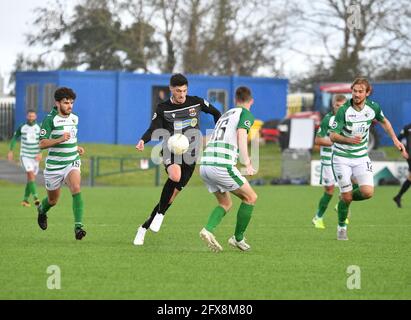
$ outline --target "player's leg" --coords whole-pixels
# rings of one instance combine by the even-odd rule
[[[35,206],[37,207],[40,205],[40,201],[38,196],[36,184],[36,177],[38,173],[39,169],[39,161],[33,160],[33,168],[34,166],[33,172],[33,176],[31,177],[32,181],[31,186],[31,193],[33,196]]]
[[[257,195],[248,182],[244,179],[245,181],[243,185],[238,189],[231,192],[242,200],[240,207],[237,213],[237,219],[234,236],[228,241],[232,245],[234,244],[242,250],[246,250],[251,249],[249,245],[245,243],[244,238],[244,234],[249,224],[255,204],[257,200]]]
[[[338,216],[337,239],[340,240],[348,240],[347,233],[347,227],[346,220],[348,215],[349,207],[352,201],[352,187],[351,176],[353,175],[352,168],[352,160],[348,158],[333,156],[332,163],[333,172],[338,184],[340,191],[340,199],[338,203]]]
[[[47,228],[47,214],[50,209],[57,204],[58,200],[60,196],[60,186],[59,188],[52,190],[47,190],[47,197],[46,197],[42,200],[40,205],[37,207],[38,217],[38,224],[42,230],[46,230]]]
[[[323,217],[331,199],[333,195],[334,191],[334,186],[335,182],[331,166],[321,165],[321,177],[320,181],[324,186],[324,192],[319,202],[317,212],[315,216],[312,220],[312,222],[316,228],[320,229],[324,229],[325,227],[323,220]]]
[[[229,192],[223,192],[217,191],[213,193],[217,200],[218,206],[214,208],[209,217],[208,221],[206,225],[200,232],[200,236],[206,243],[211,250],[216,252],[224,250],[220,244],[216,239],[214,235],[214,231],[228,211],[232,208],[232,202],[231,197]]]
[[[146,231],[150,228],[152,231],[157,232],[159,231],[164,218],[166,212],[179,192],[177,188],[179,183],[181,179],[182,171],[180,165],[176,164],[169,164],[166,168],[169,178],[166,182],[161,193],[160,202],[155,206],[147,220],[137,229],[137,232],[133,242],[135,246],[136,245],[143,245],[145,237]]]
[[[31,182],[33,179],[33,169],[32,164],[29,158],[23,157],[20,158],[21,164],[26,173],[26,184],[23,199],[21,203],[22,206],[26,207],[30,207],[29,199],[31,192]]]
[[[65,180],[66,183],[69,188],[72,195],[72,206],[74,218],[74,226],[75,236],[76,240],[80,240],[86,235],[86,231],[82,228],[84,227],[83,223],[84,205],[81,192],[81,175],[80,170],[76,167],[71,167],[66,175]]]
[[[218,207],[214,208],[209,217],[206,225],[200,230],[200,237],[212,251],[218,252],[222,250],[222,246],[217,241],[213,233],[215,229],[227,212],[231,209],[232,203],[231,197],[228,191],[224,189],[226,184],[229,188],[233,186],[232,180],[225,169],[209,166],[200,166],[200,176],[207,187],[209,192],[214,194],[218,203]]]
[[[47,214],[50,209],[57,204],[58,200],[60,196],[60,189],[63,183],[64,177],[64,171],[62,170],[60,171],[51,172],[45,171],[44,174],[45,184],[47,192],[47,196],[42,200],[40,205],[37,207],[38,217],[38,223],[41,229],[47,229]]]
[[[150,229],[155,232],[159,231],[163,221],[165,213],[171,204],[171,199],[176,196],[178,192],[176,190],[177,186],[181,179],[182,171],[182,167],[178,164],[172,164],[167,167],[168,179],[165,184],[162,191],[159,204],[158,205],[158,209],[150,225]]]
[[[352,196],[352,201],[361,201],[369,199],[373,196],[374,192],[374,180],[371,160],[367,157],[363,158],[357,159],[354,160],[355,164],[353,167],[353,176],[358,183],[359,186],[353,189]]]
[[[407,191],[411,185],[411,159],[408,159],[407,162],[408,162],[409,170],[409,174],[407,178],[402,185],[400,190],[399,192],[393,199],[396,204],[398,208],[400,208],[402,207],[401,203],[401,199],[404,193],[407,192]]]

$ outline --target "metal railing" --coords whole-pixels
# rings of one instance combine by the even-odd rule
[[[154,182],[155,186],[160,186],[160,166],[152,161],[150,158],[136,157],[117,157],[95,156],[90,157],[90,165],[89,186],[95,186],[96,182],[96,178],[101,177],[121,174],[133,172],[143,171],[153,169],[155,170]],[[109,166],[103,165],[108,162],[112,164]]]
[[[14,133],[15,107],[14,99],[10,98],[7,99],[5,98],[1,99],[0,100],[0,141],[7,140],[11,139]]]

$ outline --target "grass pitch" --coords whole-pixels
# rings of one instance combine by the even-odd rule
[[[193,186],[186,188],[169,210],[159,234],[148,232],[143,248],[131,245],[137,228],[145,219],[158,199],[162,189],[153,187],[103,188],[84,188],[86,238],[80,242],[74,240],[71,198],[68,189],[63,189],[61,202],[49,212],[49,229],[42,232],[37,225],[35,209],[19,207],[24,186],[0,185],[2,198],[0,221],[2,228],[0,235],[1,258],[0,271],[0,299],[309,299],[411,299],[411,194],[404,195],[404,209],[397,209],[391,199],[397,187],[378,187],[374,199],[355,203],[352,207],[353,213],[348,231],[349,241],[336,241],[336,213],[332,210],[337,200],[335,195],[325,216],[326,230],[317,230],[310,224],[323,189],[304,186],[256,187],[259,198],[246,236],[252,247],[251,252],[242,252],[228,247],[227,240],[233,233],[239,201],[234,201],[233,210],[226,216],[216,232],[217,239],[222,243],[225,251],[216,254],[209,251],[197,235],[215,206],[214,198],[202,187]],[[47,267],[55,264],[61,269],[61,290],[47,290]],[[349,274],[346,269],[354,264],[361,270],[361,289],[348,290]],[[40,188],[40,194],[44,196],[44,189]]]

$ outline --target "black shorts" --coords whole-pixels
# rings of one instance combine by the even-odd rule
[[[409,172],[411,172],[411,159],[409,159],[411,158],[407,159],[407,161],[409,168]]]
[[[192,175],[195,169],[196,164],[188,164],[181,160],[181,158],[177,159],[174,159],[173,154],[171,157],[166,160],[164,160],[165,169],[168,175],[168,170],[167,172],[168,167],[174,164],[176,164],[180,165],[181,169],[181,177],[179,183],[178,183],[176,188],[180,191],[185,187],[191,178]]]

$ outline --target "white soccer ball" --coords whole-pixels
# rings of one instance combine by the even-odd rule
[[[170,151],[175,154],[178,155],[184,154],[188,150],[189,146],[189,141],[187,137],[180,133],[175,134],[169,138],[167,146]]]

